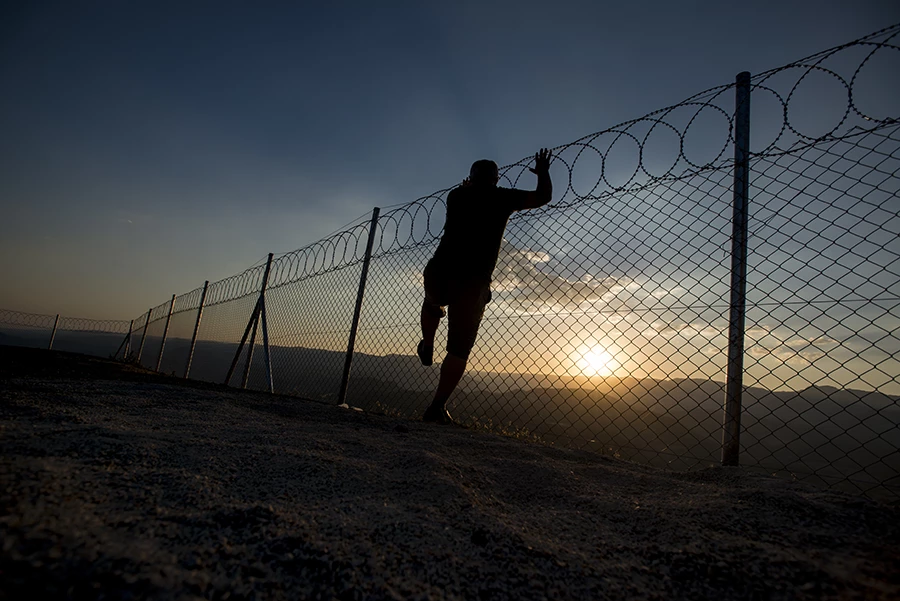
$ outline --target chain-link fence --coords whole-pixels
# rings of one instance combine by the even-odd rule
[[[750,167],[753,194],[750,224],[745,385],[749,399],[744,412],[742,462],[827,485],[838,485],[894,496],[900,491],[900,337],[900,126],[897,96],[877,81],[897,64],[896,28],[753,78],[753,102],[766,103],[785,118],[762,125]],[[846,99],[844,103],[823,103],[828,97]]]
[[[704,91],[680,103],[553,149],[554,203],[512,215],[494,274],[493,292],[466,375],[450,403],[455,418],[472,426],[677,469],[740,461],[745,466],[879,496],[896,497],[900,489],[900,203],[900,105],[895,82],[900,63],[897,26],[768,72]],[[435,249],[443,228],[447,189],[361,220],[321,241],[154,307],[133,322],[131,354],[152,369],[209,380],[411,417],[421,416],[437,385],[438,367],[423,368],[413,353],[418,340],[423,268]],[[528,160],[501,168],[501,186],[532,188]],[[31,327],[47,329],[46,319],[35,316]],[[437,348],[447,341],[441,328]]]
[[[0,309],[0,344],[67,351],[107,357],[124,357],[130,325],[129,321],[113,320],[99,320],[27,313]]]

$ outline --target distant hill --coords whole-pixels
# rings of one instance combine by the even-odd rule
[[[46,347],[49,341],[49,333],[44,338],[42,345],[37,336],[20,335],[9,332],[0,331],[0,344],[15,346],[35,347],[42,346]]]

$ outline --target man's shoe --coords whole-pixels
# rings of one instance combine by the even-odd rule
[[[456,425],[456,423],[445,408],[440,408],[440,409],[430,406],[426,410],[423,416],[423,422],[434,423],[441,425]]]
[[[433,363],[433,345],[426,346],[424,339],[418,343],[417,350],[417,354],[421,362],[425,366],[431,366]]]

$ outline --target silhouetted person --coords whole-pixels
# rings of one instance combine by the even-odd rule
[[[551,152],[542,148],[535,156],[535,168],[529,170],[538,175],[537,190],[529,191],[498,187],[498,166],[491,160],[479,160],[472,164],[469,177],[447,195],[447,210],[443,236],[434,255],[424,270],[425,299],[421,311],[422,338],[416,351],[424,366],[433,364],[433,349],[435,334],[441,318],[448,313],[443,307],[449,308],[447,354],[441,367],[440,378],[433,402],[425,412],[423,420],[428,422],[453,423],[445,405],[464,373],[468,357],[474,344],[485,307],[491,298],[490,284],[507,222],[513,211],[542,207],[551,201],[552,186],[549,170]]]

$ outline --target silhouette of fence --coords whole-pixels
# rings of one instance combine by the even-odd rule
[[[103,356],[115,356],[117,352],[125,353],[126,336],[132,327],[130,321],[116,320],[98,320],[29,313],[0,309],[0,344],[6,344],[67,351],[73,351]]]
[[[897,93],[886,93],[898,70],[900,25],[764,73],[706,90],[682,102],[553,149],[554,203],[511,217],[494,277],[493,293],[467,373],[450,406],[455,417],[470,425],[679,469],[740,461],[744,466],[879,496],[896,496],[900,489],[900,194],[900,109]],[[441,236],[448,188],[354,223],[334,235],[154,307],[133,322],[131,355],[153,369],[222,383],[232,367],[230,383],[411,417],[421,415],[437,382],[437,368],[423,368],[414,357],[422,295],[421,272]],[[528,158],[501,168],[501,185],[533,188]]]

